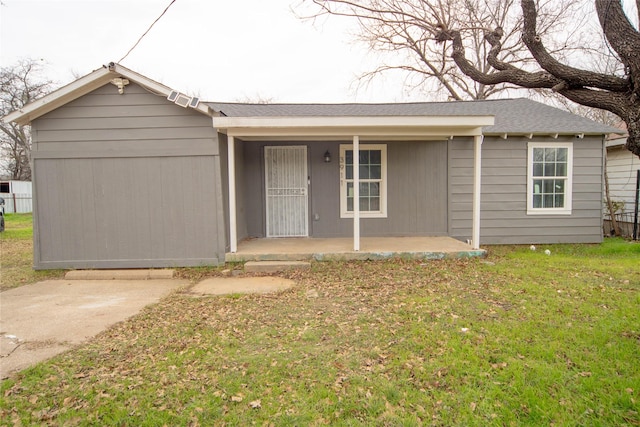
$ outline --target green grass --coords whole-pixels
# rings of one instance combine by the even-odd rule
[[[609,238],[603,245],[544,245],[534,252],[525,247],[490,247],[487,259],[458,260],[314,263],[310,271],[287,274],[298,286],[277,295],[242,295],[196,298],[188,294],[174,294],[74,350],[25,371],[1,384],[0,423],[7,425],[294,425],[397,426],[441,425],[446,426],[595,425],[636,426],[640,424],[640,244]],[[208,270],[186,270],[180,274],[201,278]],[[312,288],[320,295],[310,298]]]
[[[33,237],[32,214],[6,214],[5,219],[5,231],[0,233],[0,266],[1,270],[0,279],[0,291],[51,278],[57,278],[62,277],[63,272],[59,270],[36,271],[32,269],[33,263]]]

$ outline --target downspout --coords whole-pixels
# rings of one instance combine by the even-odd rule
[[[480,214],[481,192],[481,149],[483,141],[483,135],[476,135],[474,138],[474,165],[473,172],[474,178],[473,183],[472,224],[472,247],[476,250],[480,249]]]

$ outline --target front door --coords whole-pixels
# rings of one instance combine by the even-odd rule
[[[265,151],[266,223],[266,237],[308,237],[308,202],[307,150],[307,146],[266,146]]]

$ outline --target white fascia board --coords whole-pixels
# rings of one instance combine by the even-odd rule
[[[123,76],[139,85],[140,85],[152,92],[168,97],[173,90],[173,89],[160,83],[146,77],[119,64],[113,64],[112,68],[116,74]],[[211,117],[213,113],[210,107],[203,102],[200,102],[196,108],[191,108]]]
[[[213,118],[214,126],[221,129],[243,128],[313,128],[340,127],[344,128],[363,127],[405,127],[409,126],[418,127],[473,127],[490,126],[494,124],[494,116],[343,116],[279,117],[231,117],[222,116]]]
[[[173,90],[173,89],[160,83],[146,77],[119,64],[113,64],[112,68],[115,73],[124,77],[144,87],[150,91],[164,96],[166,99]],[[202,102],[193,109],[209,116],[212,116],[213,113],[209,106]]]
[[[118,64],[114,64],[111,67],[114,73],[126,78],[142,86],[143,86],[151,91],[166,97],[171,93],[172,89],[162,84],[148,78],[129,69]]]
[[[33,120],[66,104],[106,84],[116,77],[123,77],[146,88],[150,91],[159,95],[168,96],[172,89],[118,64],[113,63],[102,67],[47,95],[7,115],[2,119],[5,123],[14,122],[21,125],[28,124]],[[210,108],[202,102],[195,110],[207,115],[212,116]]]
[[[26,105],[22,108],[7,115],[3,118],[4,123],[15,122],[21,125],[27,124],[34,119],[43,115],[87,93],[100,87],[108,82],[113,77],[108,68],[102,67],[83,77],[45,96]]]
[[[605,145],[607,148],[616,147],[622,147],[626,144],[627,138],[627,136],[623,136],[619,137],[613,138],[605,140]]]
[[[275,136],[322,137],[331,137],[353,135],[358,135],[362,137],[391,136],[435,136],[450,135],[465,136],[482,135],[482,126],[490,126],[494,124],[494,116],[332,116],[330,117],[213,117],[214,127],[227,134],[238,137],[271,137]]]
[[[349,139],[354,135],[360,136],[361,140],[372,140],[377,138],[392,139],[418,139],[430,137],[435,137],[441,139],[452,134],[456,136],[474,136],[482,134],[482,128],[464,128],[438,127],[434,128],[426,127],[395,127],[377,127],[373,128],[357,127],[346,127],[342,128],[330,127],[323,128],[315,127],[273,128],[244,128],[218,129],[222,132],[234,137],[246,139],[290,138],[294,139],[301,138],[311,139],[316,138]]]

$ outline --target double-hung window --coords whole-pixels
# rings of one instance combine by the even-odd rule
[[[387,217],[386,176],[386,144],[360,144],[358,161],[359,165],[359,200],[355,201],[354,174],[354,156],[353,145],[340,145],[340,202],[341,218],[353,217],[354,203],[358,203],[361,217]]]
[[[528,150],[528,191],[527,214],[571,214],[572,204],[572,143],[529,143]]]

